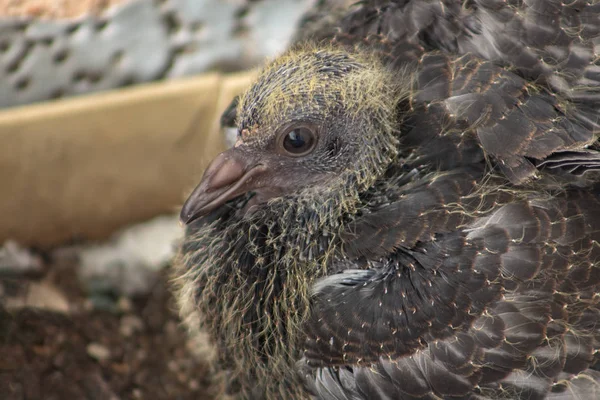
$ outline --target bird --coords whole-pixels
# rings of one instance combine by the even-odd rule
[[[175,257],[173,282],[180,312],[192,334],[205,333],[216,350],[215,368],[222,372],[226,393],[244,399],[320,399],[324,400],[395,399],[600,399],[600,373],[594,365],[600,360],[600,31],[600,2],[577,0],[371,0],[328,13],[322,4],[304,18],[295,41],[285,53],[268,62],[249,89],[234,101],[222,122],[236,127],[236,143],[213,160],[182,207],[180,217],[187,230]]]

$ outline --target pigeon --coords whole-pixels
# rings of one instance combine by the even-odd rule
[[[600,399],[600,373],[594,366],[600,359],[600,30],[600,2],[543,0],[366,0],[329,15],[321,8],[305,17],[295,42],[286,52],[268,63],[247,91],[237,99],[225,118],[237,131],[235,144],[213,160],[180,211],[187,231],[174,262],[176,295],[182,316],[193,333],[205,333],[216,350],[215,365],[222,373],[226,393],[244,399],[400,400],[417,399]]]

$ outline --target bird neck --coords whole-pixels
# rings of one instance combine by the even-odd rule
[[[359,200],[359,194],[353,185],[340,180],[340,184],[323,191],[304,192],[295,196],[274,199],[249,215],[237,218],[232,211],[186,237],[178,263],[185,277],[178,298],[187,303],[180,304],[184,314],[192,316],[199,309],[201,317],[200,326],[209,333],[218,346],[222,365],[230,369],[238,381],[244,381],[252,388],[254,381],[278,376],[284,381],[293,380],[291,367],[299,356],[293,352],[301,348],[302,335],[300,328],[308,316],[311,287],[315,280],[327,274],[328,261],[339,247],[342,227],[346,219],[355,213]]]
[[[241,295],[235,299],[231,298],[231,307],[241,297],[249,304],[260,304],[265,307],[261,312],[277,313],[276,308],[294,310],[303,303],[308,304],[309,289],[313,280],[325,274],[329,260],[340,241],[340,234],[345,221],[349,216],[355,214],[360,195],[351,189],[353,185],[341,185],[335,188],[330,187],[325,191],[307,191],[294,196],[277,198],[245,217],[222,222],[221,226],[213,226],[212,235],[223,239],[214,244],[221,250],[209,254],[218,254],[218,259],[212,260],[220,267],[217,274],[220,278],[219,283],[229,286],[239,294],[243,292],[250,293],[250,298]],[[223,268],[223,256],[227,262],[228,268]]]

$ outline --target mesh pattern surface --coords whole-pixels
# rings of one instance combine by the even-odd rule
[[[0,108],[114,88],[153,80],[191,75],[214,69],[225,71],[237,70],[257,65],[266,57],[273,56],[286,48],[303,13],[313,4],[315,0],[263,0],[259,1],[241,0],[165,0],[161,1],[134,0],[112,8],[100,16],[87,16],[70,20],[52,20],[7,18],[0,20]]]

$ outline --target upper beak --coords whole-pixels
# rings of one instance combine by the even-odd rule
[[[261,164],[251,164],[237,149],[233,148],[218,155],[210,164],[205,171],[200,183],[193,191],[183,206],[180,215],[181,222],[187,224],[207,214],[230,200],[258,187],[257,177],[266,171],[266,167]]]

